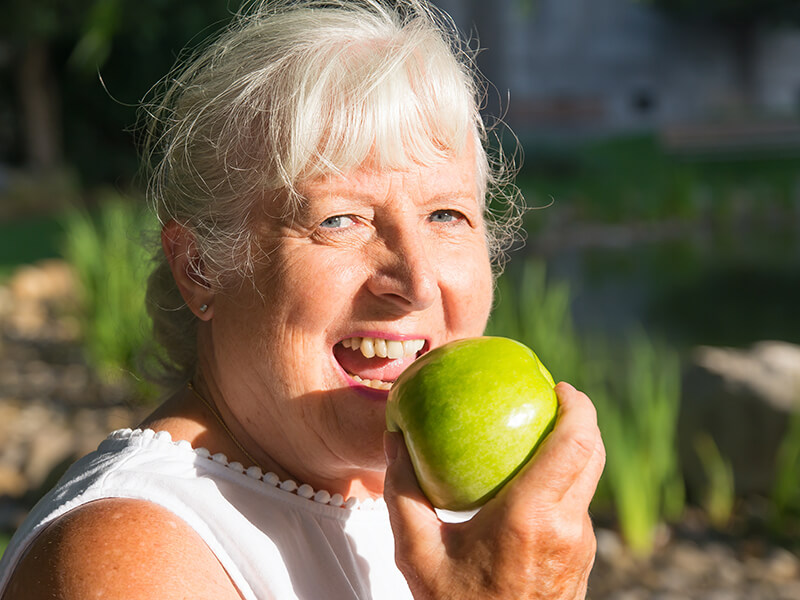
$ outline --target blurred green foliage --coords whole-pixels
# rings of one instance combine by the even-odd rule
[[[637,554],[646,555],[653,551],[661,523],[676,522],[682,517],[685,499],[683,479],[678,462],[677,447],[677,427],[680,404],[680,372],[678,358],[674,351],[639,333],[629,338],[622,354],[606,362],[605,379],[590,391],[598,410],[598,420],[603,433],[608,455],[606,476],[614,502],[621,531],[632,550]]]
[[[775,480],[772,495],[772,513],[770,521],[771,527],[776,534],[797,540],[800,535],[800,410],[789,419],[786,432],[779,449],[775,467],[776,471]]]
[[[73,211],[65,220],[64,229],[63,255],[76,271],[82,290],[82,314],[85,351],[90,362],[103,378],[110,381],[131,380],[136,382],[136,390],[140,399],[146,400],[155,396],[156,390],[137,375],[141,366],[138,362],[150,340],[150,322],[145,303],[146,280],[150,258],[143,243],[144,236],[155,229],[155,218],[137,206],[120,198],[112,198],[102,203],[96,215],[82,210]]]
[[[702,501],[707,514],[712,525],[719,529],[723,529],[728,526],[733,515],[735,504],[735,475],[730,461],[723,456],[710,434],[703,432],[695,440],[695,450],[706,477],[707,483],[704,497]]]
[[[10,534],[0,533],[0,557],[1,559],[7,547],[10,540]]]
[[[784,212],[798,210],[796,196],[800,178],[796,156],[720,155],[711,160],[692,159],[668,153],[655,136],[644,135],[601,140],[579,145],[560,147],[533,144],[526,152],[525,166],[518,180],[520,187],[525,189],[528,205],[535,207],[554,205],[544,213],[560,215],[566,212],[572,219],[605,222],[651,222],[680,219],[707,219],[719,223],[731,223],[745,213],[752,223],[767,222]],[[531,231],[547,229],[549,219],[537,210],[527,222]]]
[[[0,283],[8,278],[19,265],[32,263],[45,258],[52,258],[60,255],[60,240],[63,235],[63,224],[59,217],[33,217],[0,224]]]

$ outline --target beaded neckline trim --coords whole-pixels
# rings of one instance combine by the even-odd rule
[[[106,439],[113,440],[131,440],[152,441],[156,443],[171,444],[176,447],[192,452],[197,456],[211,460],[247,477],[261,481],[265,484],[316,503],[351,510],[367,510],[375,508],[384,503],[383,499],[366,499],[362,500],[352,497],[346,499],[340,494],[331,494],[325,490],[315,490],[309,484],[300,484],[290,479],[281,481],[279,477],[273,472],[263,473],[259,467],[253,466],[246,468],[240,463],[235,461],[230,462],[224,453],[211,454],[209,450],[203,447],[194,449],[187,440],[173,441],[170,433],[166,431],[155,432],[151,429],[133,429],[127,428],[114,431]]]

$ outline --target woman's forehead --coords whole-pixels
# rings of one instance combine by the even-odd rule
[[[476,197],[478,188],[478,172],[473,162],[467,157],[461,157],[430,165],[418,165],[405,169],[379,170],[363,168],[340,174],[330,174],[300,183],[296,188],[301,197],[309,199],[330,196],[343,196],[353,200],[371,202],[398,195],[411,195],[428,198],[442,196],[453,196]]]

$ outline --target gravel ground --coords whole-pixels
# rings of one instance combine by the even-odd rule
[[[590,581],[589,599],[595,600],[800,600],[800,559],[797,554],[783,547],[770,543],[764,538],[745,536],[738,538],[724,537],[705,532],[674,534],[670,540],[651,557],[645,560],[637,560],[627,553],[615,532],[600,528],[597,532],[598,544],[598,556]]]

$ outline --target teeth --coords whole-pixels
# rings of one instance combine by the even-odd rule
[[[360,349],[364,357],[368,358],[372,358],[376,355],[375,351],[374,342],[373,338],[366,338],[366,337],[361,340]]]
[[[356,381],[368,387],[381,390],[388,390],[392,387],[392,383],[379,380],[374,380],[364,379],[356,375],[351,374],[351,377]]]
[[[417,354],[416,353],[420,350],[424,344],[424,340],[405,340],[402,342],[403,348],[403,352],[405,356]]]
[[[406,340],[402,341],[377,338],[363,337],[365,338],[354,337],[345,339],[341,342],[344,347],[354,350],[360,350],[363,355],[367,358],[372,358],[376,356],[382,358],[397,359],[414,355],[421,350],[425,343],[423,339]]]
[[[399,341],[395,340],[391,340],[386,343],[387,349],[387,357],[391,359],[398,359],[404,357],[404,350],[403,343]]]
[[[388,340],[383,338],[359,337],[355,337],[342,340],[342,346],[356,351],[360,351],[364,357],[369,358],[377,357],[395,359],[414,356],[423,348],[425,341],[421,339],[403,340]],[[380,380],[369,380],[354,374],[349,374],[353,379],[365,386],[380,390],[390,390],[393,383]]]

